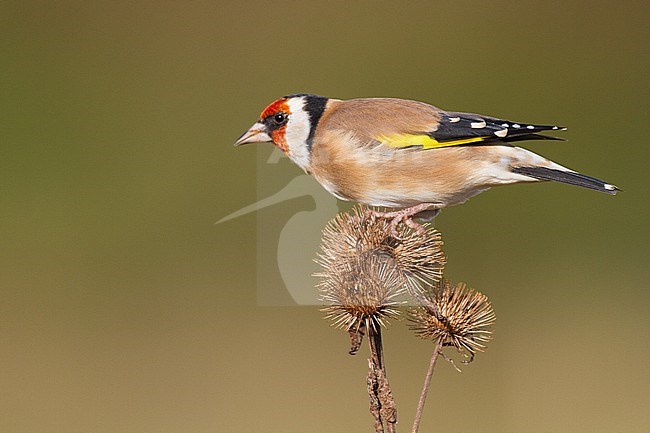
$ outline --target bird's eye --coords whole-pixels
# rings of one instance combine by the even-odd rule
[[[284,123],[287,119],[287,118],[286,114],[282,113],[278,113],[274,115],[273,119],[276,124],[280,125]]]

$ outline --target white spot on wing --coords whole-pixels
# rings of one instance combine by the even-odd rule
[[[503,123],[501,126],[505,128],[509,128],[509,124],[507,123]]]
[[[605,184],[604,187],[605,189],[610,190],[616,190],[617,188],[617,187],[611,184]]]
[[[532,125],[528,125],[527,128],[528,129],[534,129],[536,128]]]
[[[460,121],[460,117],[449,117],[449,122],[451,123],[455,123]]]
[[[554,130],[558,130],[559,128],[557,126],[553,126],[552,130],[553,129]]]
[[[512,127],[515,128],[519,128],[522,126],[518,124],[513,124]]]
[[[508,130],[507,128],[502,130],[496,131],[495,130],[494,135],[498,136],[499,137],[506,137],[508,132]]]
[[[486,123],[485,121],[482,121],[478,122],[473,122],[470,124],[471,128],[477,129],[484,128],[485,128],[487,124]]]

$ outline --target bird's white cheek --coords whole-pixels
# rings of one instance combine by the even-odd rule
[[[307,144],[310,131],[310,121],[307,113],[300,109],[292,113],[287,124],[285,135],[286,141],[288,148],[288,155],[293,161],[303,169],[307,169],[309,165],[309,150]]]
[[[309,135],[309,124],[307,120],[306,128],[303,123],[296,120],[293,118],[288,121],[286,132],[286,139],[290,149],[293,150],[298,150],[299,147],[306,147],[306,142]]]

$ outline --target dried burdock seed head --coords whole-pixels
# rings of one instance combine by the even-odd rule
[[[447,279],[432,287],[428,297],[431,304],[411,309],[409,313],[409,319],[412,323],[411,328],[422,338],[436,341],[441,340],[444,346],[451,346],[455,348],[461,353],[468,355],[471,361],[477,351],[483,351],[492,337],[492,332],[490,328],[494,323],[496,318],[491,305],[487,297],[481,293],[472,289],[467,289],[466,285],[462,283],[452,286]]]
[[[437,283],[441,280],[446,260],[442,247],[443,243],[440,233],[426,224],[424,236],[406,225],[399,225],[398,230],[401,239],[395,243],[392,249],[392,254],[398,267],[404,274],[408,287],[409,293],[417,299],[421,296],[422,288]]]
[[[386,240],[388,236],[389,223],[384,220],[375,220],[364,217],[365,209],[355,207],[352,213],[340,213],[328,223],[323,232],[321,247],[322,251],[317,261],[325,268],[343,265],[352,259],[356,259],[364,255],[387,249]]]
[[[424,235],[402,223],[398,227],[399,240],[391,236],[390,220],[375,217],[369,214],[367,207],[360,206],[354,208],[353,212],[340,214],[330,221],[324,230],[322,241],[322,251],[317,260],[324,270],[316,276],[325,277],[332,272],[339,272],[339,268],[348,269],[350,262],[366,260],[370,256],[381,254],[391,259],[402,284],[416,300],[422,298],[422,287],[440,281],[446,260],[441,248],[443,244],[439,232],[427,225]]]
[[[361,257],[353,257],[346,263],[321,273],[322,279],[318,286],[321,299],[328,305],[322,309],[326,314],[325,318],[330,319],[335,327],[352,332],[361,333],[363,329],[376,329],[380,326],[385,325],[386,319],[397,318],[399,314],[397,307],[403,302],[398,299],[404,294],[404,290],[399,273],[389,257],[376,253]]]

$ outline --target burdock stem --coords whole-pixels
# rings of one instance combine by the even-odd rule
[[[418,433],[420,423],[426,399],[431,382],[436,362],[441,352],[442,348],[442,340],[441,338],[437,340],[436,345],[432,354],[427,374],[425,378],[423,387],[416,412],[413,426],[412,433]]]
[[[370,410],[375,420],[375,431],[378,433],[396,433],[397,413],[391,390],[387,379],[384,361],[381,331],[380,325],[372,324],[368,327],[369,338],[368,339],[370,348],[371,356],[369,360],[369,371],[367,381],[370,404]]]
[[[381,331],[381,327],[374,324],[369,327],[369,341],[371,354],[373,362],[381,369],[385,371],[382,338]]]

